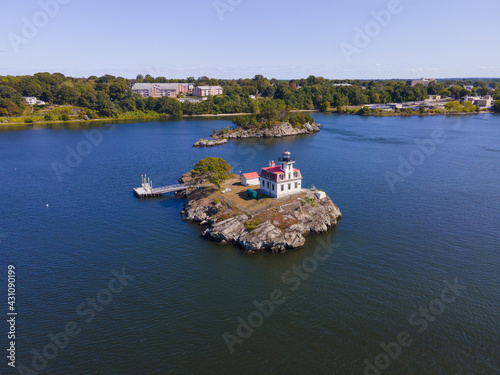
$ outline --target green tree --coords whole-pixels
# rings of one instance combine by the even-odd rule
[[[500,112],[500,100],[496,100],[493,105],[493,110],[497,112]]]
[[[456,101],[451,101],[453,102],[449,102],[445,105],[445,109],[446,109],[451,112],[461,112],[463,111],[463,107],[460,102]]]
[[[463,103],[463,111],[466,112],[473,112],[477,109],[476,108],[471,102],[467,101],[468,102]]]
[[[320,109],[320,110],[324,112],[328,110],[330,107],[330,102],[326,101],[322,103],[321,102]]]
[[[196,181],[200,181],[207,180],[211,183],[217,186],[219,190],[223,182],[229,179],[232,175],[232,168],[223,158],[208,157],[199,161],[193,166],[193,170],[191,171],[191,175]]]

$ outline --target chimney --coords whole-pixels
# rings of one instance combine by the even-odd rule
[[[275,161],[273,160],[272,160],[269,162],[269,166],[272,167],[276,166],[275,165]]]

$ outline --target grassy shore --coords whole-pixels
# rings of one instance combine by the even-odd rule
[[[0,117],[0,126],[31,126],[37,124],[55,124],[68,123],[91,122],[102,122],[140,120],[150,120],[175,119],[175,116],[160,114],[153,112],[141,112],[137,111],[121,113],[118,117],[106,117],[87,119],[73,113],[83,110],[76,107],[65,106],[56,108],[52,112],[46,111],[33,114],[16,117],[4,118]],[[388,117],[401,116],[405,117],[412,116],[460,115],[470,115],[484,113],[497,113],[490,110],[482,110],[478,112],[467,112],[449,111],[445,110],[420,112],[416,111],[394,111],[370,110],[360,114],[364,106],[348,106],[341,109],[331,108],[322,113],[330,113],[342,115],[357,115],[381,117]],[[211,118],[224,117],[245,116],[252,115],[252,113],[230,113],[228,114],[196,114],[179,116],[182,118]],[[48,112],[58,117],[50,121],[45,119]],[[319,110],[293,110],[290,112],[319,112]],[[60,119],[61,113],[67,114],[67,120]]]

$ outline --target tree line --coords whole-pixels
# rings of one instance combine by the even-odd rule
[[[80,78],[68,77],[60,73],[37,73],[31,76],[0,76],[0,116],[19,116],[27,111],[23,96],[34,96],[50,105],[68,105],[82,108],[88,118],[117,117],[125,113],[150,113],[175,116],[201,114],[248,113],[258,113],[269,100],[294,109],[308,110],[325,108],[326,103],[336,107],[356,105],[424,100],[430,95],[451,96],[458,100],[465,95],[481,95],[492,94],[496,99],[500,99],[500,79],[476,80],[443,80],[426,87],[420,84],[412,87],[402,80],[355,80],[341,81],[312,76],[305,79],[287,80],[268,79],[259,74],[249,79],[226,80],[204,77],[177,80],[139,75],[134,80],[109,75]],[[212,97],[199,103],[181,102],[174,98],[144,98],[131,90],[131,86],[137,82],[161,83],[176,82],[188,82],[198,85],[221,85],[224,89],[224,95]],[[474,85],[474,90],[466,90],[463,85]],[[338,86],[343,82],[346,82],[352,86]]]

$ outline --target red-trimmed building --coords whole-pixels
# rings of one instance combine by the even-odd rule
[[[291,157],[291,153],[289,151],[285,151],[279,159],[281,165],[276,165],[274,161],[270,161],[270,166],[262,169],[259,177],[260,183],[260,189],[261,193],[271,196],[275,198],[279,198],[288,195],[299,193],[302,188],[301,184],[302,178],[300,170],[293,167],[295,159]]]
[[[250,173],[246,173],[241,175],[241,184],[245,186],[250,186],[259,185],[259,174],[256,172],[252,172]]]

